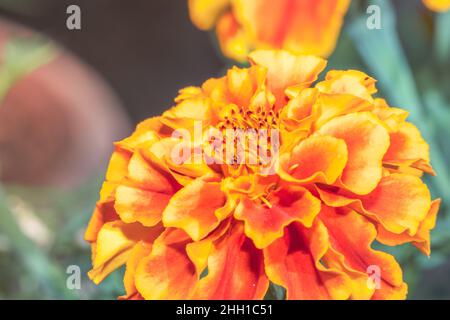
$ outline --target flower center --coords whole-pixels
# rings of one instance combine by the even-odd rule
[[[261,170],[272,163],[273,156],[277,154],[280,145],[279,136],[279,114],[271,109],[267,110],[261,107],[249,108],[239,107],[235,105],[230,105],[225,108],[221,115],[221,120],[216,127],[222,132],[223,138],[222,148],[227,160],[227,164],[235,168],[240,168],[243,164],[247,170],[251,172],[261,172]]]
[[[223,114],[223,120],[218,123],[218,128],[222,130],[231,129],[235,130],[239,129],[244,130],[252,129],[261,130],[278,129],[279,119],[279,112],[275,112],[271,109],[267,110],[261,107],[256,107],[254,111],[248,108],[240,107],[233,105],[228,106]]]

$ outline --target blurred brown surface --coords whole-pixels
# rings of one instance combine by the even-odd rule
[[[207,78],[217,74],[222,67],[222,63],[217,56],[208,35],[192,26],[187,13],[187,0],[144,0],[124,1],[92,0],[67,1],[40,0],[38,6],[34,0],[0,0],[0,18],[23,24],[48,36],[68,50],[47,66],[42,67],[16,84],[8,95],[0,112],[0,142],[1,168],[0,177],[7,182],[34,184],[72,184],[85,178],[94,170],[106,162],[112,147],[112,142],[128,134],[131,128],[126,128],[127,117],[119,112],[119,103],[90,67],[95,70],[104,78],[135,123],[150,116],[159,114],[171,106],[178,89],[187,85],[200,84]],[[66,8],[71,4],[80,5],[82,30],[68,30],[66,26]],[[6,27],[4,23],[0,27],[0,40],[4,44]],[[83,65],[72,53],[91,66]]]
[[[18,0],[10,1],[0,0],[0,15],[28,25],[49,35],[92,66],[101,73],[117,93],[131,116],[136,122],[150,116],[159,114],[170,106],[178,89],[187,85],[198,84],[221,71],[223,63],[218,57],[207,33],[197,30],[188,19],[187,0],[119,0],[115,1],[101,0],[39,0],[39,5],[33,0]],[[82,30],[71,31],[66,28],[66,7],[71,4],[80,5]]]
[[[131,129],[127,118],[113,92],[93,70],[67,52],[58,51],[52,61],[40,67],[15,83],[0,105],[0,178],[6,182],[43,185],[52,184],[68,186],[82,182],[95,172],[100,171],[112,151],[112,142],[121,138]],[[0,21],[0,50],[3,54],[5,45],[15,35],[31,32],[18,26]]]

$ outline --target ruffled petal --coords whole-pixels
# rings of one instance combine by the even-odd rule
[[[374,107],[372,111],[379,119],[385,123],[388,128],[392,131],[397,131],[399,125],[403,124],[406,120],[409,114],[407,111],[399,108],[390,107],[384,99],[380,98],[375,98],[373,102]]]
[[[85,232],[84,236],[85,240],[92,243],[96,241],[99,232],[104,224],[112,221],[119,220],[119,217],[116,212],[114,208],[114,203],[112,199],[108,201],[98,201],[95,208]],[[110,183],[105,182],[102,187],[102,191],[112,186]],[[115,184],[113,188],[115,189]]]
[[[423,169],[429,173],[433,173],[433,172],[429,163],[430,160],[429,155],[429,146],[422,137],[419,130],[412,124],[405,122],[398,126],[397,131],[390,133],[390,146],[383,160],[384,163],[396,166],[408,166],[417,167],[417,163],[422,163],[423,165],[418,167]],[[429,169],[427,170],[425,164]]]
[[[329,121],[319,131],[320,134],[325,134],[330,135],[345,141],[348,149],[348,160],[341,177],[341,181],[344,186],[353,193],[362,195],[370,193],[376,187],[382,176],[382,160],[389,146],[389,135],[387,131],[375,116],[367,112],[360,112],[338,117]]]
[[[346,276],[338,270],[325,268],[321,263],[321,260],[327,252],[329,248],[329,244],[327,232],[323,225],[319,223],[310,229],[306,229],[300,223],[293,223],[287,227],[283,238],[279,238],[268,247],[264,249],[265,270],[270,280],[276,284],[283,286],[287,291],[287,299],[297,300],[340,299],[347,299],[351,293],[351,287]]]
[[[320,93],[318,96],[317,100],[313,107],[313,113],[315,117],[313,125],[313,129],[317,131],[327,122],[334,118],[351,113],[366,111],[370,111],[373,107],[369,101],[350,94]]]
[[[153,243],[151,254],[141,260],[136,270],[135,277],[135,285],[141,295],[146,299],[152,300],[165,299],[190,299],[193,288],[197,280],[196,268],[189,258],[186,252],[186,245],[191,241],[189,236],[183,230],[168,228]]]
[[[194,179],[201,176],[215,173],[201,158],[198,164],[193,154],[194,146],[188,141],[181,140],[176,138],[168,137],[170,138],[163,138],[144,149],[140,150],[141,153],[146,160],[154,166],[158,168],[165,173],[169,173],[176,181],[179,185],[183,186],[189,184]],[[180,156],[180,152],[184,153]],[[186,159],[184,154],[186,152]]]
[[[85,232],[84,237],[85,240],[91,243],[96,241],[98,234],[102,227],[105,223],[114,221],[119,219],[113,207],[113,204],[109,204],[108,206],[100,205],[105,208],[102,208],[97,205],[92,214]]]
[[[143,157],[140,152],[136,152],[130,159],[128,166],[128,172],[126,177],[130,181],[135,185],[139,185],[140,188],[160,193],[172,194],[176,189],[174,180],[170,176],[168,173],[164,172],[152,163]]]
[[[375,85],[376,80],[361,71],[353,70],[332,70],[327,73],[325,81],[317,83],[316,87],[322,92],[330,94],[347,94],[355,96],[368,101],[373,101],[372,95],[377,92]]]
[[[252,200],[246,197],[241,200],[236,209],[234,215],[236,219],[244,221],[245,229],[245,234],[252,239],[256,247],[260,249],[265,248],[277,239],[283,236],[284,228],[285,227],[295,221],[302,223],[306,227],[311,227],[315,217],[320,212],[320,200],[316,198],[308,191],[300,187],[292,191],[284,190],[278,191],[270,201],[271,203],[270,207]]]
[[[98,284],[110,273],[125,263],[129,259],[132,249],[136,243],[141,240],[152,242],[162,231],[162,227],[146,228],[137,223],[133,224],[126,224],[121,221],[112,221],[104,224],[99,233],[96,241],[93,245],[93,268],[87,274],[93,282]]]
[[[290,131],[298,129],[302,129],[309,130],[314,117],[312,113],[314,104],[315,104],[318,98],[318,90],[314,88],[307,88],[297,93],[293,93],[293,95],[287,104],[282,110],[282,114],[281,118],[286,128]],[[287,88],[287,95],[291,94]]]
[[[252,99],[255,99],[256,93],[263,89],[266,76],[266,70],[259,66],[252,66],[249,68],[240,68],[234,67],[228,70],[226,78],[227,84],[227,95],[228,103],[232,103],[242,108],[247,109],[252,103]],[[234,117],[240,116],[237,114],[233,114]]]
[[[298,145],[293,148],[292,152],[284,154],[280,156],[278,173],[283,180],[300,184],[304,184],[316,182],[320,182],[330,184],[334,183],[342,173],[347,163],[347,147],[345,141],[329,136],[314,136],[301,141]]]
[[[377,285],[373,298],[385,298],[404,299],[406,296],[406,286],[402,279],[402,271],[394,257],[384,252],[374,250],[370,247],[376,236],[376,228],[364,217],[351,210],[341,210],[338,214],[335,209],[323,206],[319,216],[328,230],[331,245],[334,249],[345,257],[345,261],[348,267],[353,270],[368,274],[373,282],[372,285]],[[378,274],[372,274],[371,271],[379,271]]]
[[[164,112],[161,118],[161,122],[172,129],[180,129],[178,128],[192,130],[197,122],[205,126],[209,124],[215,123],[214,110],[210,99],[202,97],[197,97],[195,98],[187,99],[180,102],[170,109]]]
[[[135,130],[131,136],[124,139],[120,141],[115,143],[115,147],[132,153],[139,146],[144,145],[155,142],[160,139],[159,132],[163,131],[164,125],[161,121],[161,117],[154,117],[143,121],[138,124]]]
[[[106,176],[106,180],[110,182],[120,182],[127,175],[128,171],[128,165],[131,158],[131,152],[124,150],[118,149],[113,152],[107,169]]]
[[[285,106],[286,101],[285,90],[289,87],[296,85],[305,88],[309,87],[317,78],[319,73],[326,67],[326,61],[318,57],[305,55],[295,55],[285,51],[258,50],[253,52],[249,55],[249,59],[252,64],[260,65],[267,68],[267,81],[268,89],[275,95],[277,107]]]
[[[412,236],[409,235],[407,231],[400,234],[397,234],[387,231],[381,224],[377,225],[377,240],[384,244],[392,246],[400,245],[406,243],[412,242],[424,255],[430,256],[431,251],[430,248],[430,232],[435,226],[441,200],[437,199],[432,202],[429,212],[425,218],[420,224],[418,228],[417,233]]]
[[[414,235],[417,231],[421,222],[424,220],[431,206],[431,197],[428,189],[424,183],[417,177],[404,174],[392,174],[382,178],[376,188],[369,195],[361,196],[353,195],[345,192],[328,190],[324,188],[318,187],[317,189],[323,202],[329,206],[336,207],[341,207],[348,206],[382,224],[385,229],[397,234],[407,231],[409,235]]]
[[[263,258],[262,252],[255,247],[250,239],[245,236],[242,224],[238,223],[233,226],[223,237],[214,242],[213,247],[208,259],[208,274],[198,282],[193,299],[223,300],[232,299],[244,300],[255,299],[262,299],[268,288],[269,282],[264,272]]]
[[[195,266],[198,277],[200,277],[205,270],[207,266],[209,256],[213,248],[213,242],[222,236],[229,229],[231,219],[226,219],[210,234],[205,238],[199,241],[189,243],[186,247],[186,251],[189,257]]]
[[[169,202],[171,195],[129,186],[122,185],[117,188],[115,195],[115,203],[114,207],[121,220],[127,223],[139,222],[146,226],[150,227],[158,224],[161,220],[162,213]]]
[[[431,198],[430,193],[426,185],[418,178],[414,176],[402,174],[393,174],[388,176],[383,177],[376,189],[368,195],[361,198],[361,202],[365,212],[370,216],[381,222],[386,229],[397,234],[406,231],[411,235],[416,233],[420,224],[425,218],[431,206]]]
[[[203,177],[195,180],[173,195],[163,213],[163,222],[166,227],[175,227],[184,230],[195,242],[201,239],[218,226],[219,221],[215,213],[216,210],[224,206],[226,202],[225,194],[221,191],[220,184],[216,178],[212,177]]]
[[[140,242],[136,243],[131,251],[129,258],[126,263],[126,270],[124,276],[124,286],[127,294],[119,298],[123,299],[131,299],[139,294],[135,285],[135,275],[137,267],[139,263],[144,257],[149,256],[151,251],[152,245],[149,243],[142,241],[138,241]]]

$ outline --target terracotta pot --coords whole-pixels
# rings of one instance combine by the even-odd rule
[[[52,184],[68,186],[80,183],[94,174],[100,174],[109,157],[113,147],[112,142],[120,139],[129,133],[129,120],[113,92],[94,70],[66,51],[59,49],[55,59],[32,72],[17,82],[7,94],[0,106],[0,178],[5,182],[45,185]],[[0,58],[3,53],[5,44],[12,34],[30,34],[28,30],[0,21]]]

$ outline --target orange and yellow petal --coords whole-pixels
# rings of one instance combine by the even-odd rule
[[[140,261],[145,257],[150,255],[151,251],[151,244],[143,241],[138,241],[134,246],[131,251],[130,256],[126,263],[126,268],[124,276],[124,285],[126,293],[127,294],[119,298],[126,299],[134,299],[139,294],[135,285],[135,278],[136,270]]]
[[[313,106],[313,114],[315,115],[313,123],[313,130],[318,131],[325,124],[329,121],[337,117],[351,113],[366,111],[369,111],[373,108],[371,103],[366,100],[350,94],[340,93],[320,93],[315,104]]]
[[[283,123],[289,131],[299,129],[310,129],[310,126],[313,119],[312,112],[313,106],[316,102],[318,98],[319,93],[317,89],[313,88],[309,88],[296,92],[291,92],[287,91],[286,94],[291,98],[283,109],[282,118]]]
[[[426,217],[431,207],[431,198],[430,193],[426,185],[417,177],[410,175],[396,173],[383,177],[377,187],[370,193],[363,196],[359,196],[340,191],[335,191],[318,187],[317,190],[322,201],[329,206],[336,207],[349,207],[373,219],[378,222],[388,231],[396,234],[400,234],[406,231],[410,235],[416,234],[419,226]]]
[[[196,178],[205,175],[215,173],[204,161],[196,162],[193,153],[193,147],[190,142],[171,137],[167,137],[153,143],[146,148],[140,150],[141,153],[146,160],[161,171],[171,176],[171,183],[177,189],[189,183]]]
[[[201,239],[219,225],[219,221],[215,213],[218,209],[224,206],[226,202],[225,194],[221,190],[220,183],[213,177],[204,177],[195,180],[173,195],[163,213],[163,222],[166,227],[175,227],[184,230],[195,242]]]
[[[326,61],[318,57],[309,55],[294,55],[286,51],[258,50],[249,54],[249,59],[252,64],[258,65],[267,68],[267,85],[269,90],[275,95],[276,101],[276,105],[279,107],[283,106],[286,102],[285,90],[294,85],[298,87],[307,88],[316,80],[319,74],[326,66]]]
[[[217,0],[213,1],[207,0],[189,0],[188,5],[190,17],[192,21],[198,28],[202,30],[206,30],[211,29],[219,18],[219,17],[227,8],[230,4],[231,0]]]
[[[340,180],[344,187],[354,193],[362,195],[370,193],[378,184],[382,176],[382,160],[389,146],[389,135],[386,129],[374,115],[368,112],[363,112],[359,113],[354,113],[338,117],[331,120],[320,128],[319,133],[332,136],[344,140],[347,146],[348,154],[348,159]]]
[[[85,235],[92,248],[93,269],[88,274],[97,284],[116,268],[126,264],[124,299],[263,299],[271,281],[286,288],[288,299],[405,299],[407,287],[402,278],[402,271],[392,256],[372,249],[374,239],[391,246],[409,242],[426,254],[430,254],[430,232],[435,226],[440,200],[431,201],[430,193],[420,178],[423,172],[434,173],[430,165],[428,146],[415,127],[406,122],[407,112],[390,106],[382,99],[372,97],[376,91],[374,79],[359,71],[329,71],[325,80],[313,85],[326,63],[322,58],[298,55],[283,51],[260,50],[250,54],[251,68],[231,68],[224,77],[209,80],[199,87],[188,87],[180,91],[174,106],[162,116],[143,121],[130,137],[116,143],[100,196]],[[196,151],[206,151],[208,138],[194,136],[197,130],[213,129],[224,130],[229,127],[244,129],[279,128],[281,144],[274,174],[261,171],[263,164],[207,164]],[[231,31],[241,35],[246,32],[235,10],[216,8],[212,20],[232,19]],[[186,129],[187,140],[180,139],[178,129]],[[230,0],[231,6],[239,0]]]
[[[126,178],[130,181],[135,185],[139,185],[140,188],[154,191],[154,192],[170,194],[175,191],[175,184],[173,180],[167,172],[164,172],[155,165],[146,159],[144,157],[140,152],[135,152],[132,156],[129,161],[127,168],[127,173]]]
[[[141,240],[152,242],[162,231],[161,227],[150,228],[146,228],[138,223],[132,224],[127,224],[121,221],[115,221],[104,224],[99,232],[95,243],[93,243],[93,266],[88,274],[91,280],[98,285],[107,275],[127,262],[130,256],[132,249],[137,242]]]
[[[112,182],[120,182],[127,175],[128,171],[128,165],[132,154],[128,151],[119,149],[114,151],[111,157],[106,173],[106,180]]]
[[[398,234],[407,231],[411,235],[416,234],[420,224],[426,217],[431,207],[431,198],[430,193],[426,185],[418,178],[414,176],[403,174],[393,174],[382,178],[379,184],[373,192],[361,198],[361,202],[365,212],[376,219],[388,230]]]
[[[294,300],[305,300],[346,299],[351,295],[348,279],[343,273],[337,270],[329,269],[322,266],[320,261],[327,251],[329,247],[328,236],[325,228],[321,225],[308,229],[297,223],[293,223],[287,227],[285,232],[284,237],[278,239],[268,247],[264,249],[265,268],[268,276],[271,281],[285,288],[287,292],[287,299]]]
[[[347,146],[344,140],[329,136],[313,136],[303,140],[290,151],[292,152],[280,155],[278,173],[283,180],[293,183],[304,184],[318,182],[332,184],[341,176],[348,160],[348,155]]]
[[[160,131],[163,130],[164,125],[163,124],[160,117],[154,117],[145,120],[138,124],[135,131],[133,132],[131,136],[124,139],[120,141],[115,143],[116,148],[130,152],[134,152],[135,149],[139,146],[151,143],[158,140],[160,137]]]
[[[234,0],[234,12],[249,40],[253,47],[257,49],[265,48],[284,49],[300,54],[312,54],[327,57],[334,49],[343,21],[344,16],[349,6],[350,0],[280,0],[276,1],[266,0]]]
[[[274,195],[275,201],[272,198],[272,203],[269,207],[263,203],[258,198],[254,201],[246,197],[241,200],[236,209],[234,215],[236,219],[244,221],[245,227],[245,234],[252,239],[256,247],[260,249],[265,248],[277,239],[283,236],[284,228],[295,221],[302,223],[306,227],[311,227],[315,217],[320,212],[320,201],[316,198],[308,191],[302,188],[294,190],[281,190]]]
[[[403,122],[405,123],[400,124],[395,132],[390,133],[390,140],[391,142],[388,150],[384,157],[383,161],[384,163],[396,166],[413,166],[418,162],[429,165],[430,158],[429,157],[429,146],[422,137],[419,130],[411,123]],[[426,170],[432,173],[432,170]]]
[[[328,72],[324,81],[317,83],[316,87],[322,92],[330,94],[348,94],[369,101],[373,101],[372,95],[377,92],[375,85],[375,79],[360,71],[354,70],[348,70],[344,71],[338,70],[333,70]]]
[[[109,222],[115,221],[120,219],[116,212],[114,208],[114,202],[107,202],[105,203],[97,203],[89,222],[84,235],[84,239],[89,242],[94,242],[97,240],[98,234],[101,229],[103,225]]]
[[[269,282],[264,272],[264,268],[262,251],[258,250],[250,239],[246,237],[243,231],[243,224],[237,223],[224,235],[213,243],[213,247],[209,256],[207,266],[208,274],[198,282],[193,299],[221,300],[234,299],[244,300],[255,299],[262,299],[265,295],[269,285]]]
[[[197,274],[200,277],[204,271],[207,266],[209,256],[212,250],[213,246],[213,242],[222,236],[228,230],[230,225],[231,219],[227,219],[222,221],[220,225],[204,239],[187,244],[186,249],[187,254],[195,266]]]
[[[370,275],[373,286],[378,284],[372,298],[387,299],[405,299],[407,288],[403,281],[402,271],[394,257],[386,253],[372,249],[371,246],[376,237],[377,233],[375,227],[364,217],[351,210],[339,210],[338,213],[335,209],[324,206],[319,217],[326,227],[329,233],[331,245],[335,250],[344,256],[348,268]]]
[[[266,75],[266,70],[258,66],[252,66],[252,67],[243,69],[243,68],[232,67],[231,69],[227,71],[226,80],[226,93],[228,102],[243,108],[249,108],[252,103],[252,99],[254,99],[257,92],[263,88]],[[225,116],[230,114],[228,112]]]
[[[421,221],[417,231],[413,236],[409,235],[406,231],[402,233],[398,234],[393,233],[386,230],[382,225],[378,225],[377,228],[378,233],[377,236],[377,240],[384,244],[392,246],[400,245],[406,243],[412,242],[421,252],[427,256],[430,256],[431,252],[430,245],[430,231],[435,227],[437,215],[441,201],[440,199],[432,201],[430,209],[425,218]]]
[[[161,220],[162,215],[161,214],[166,207],[172,195],[152,191],[125,185],[122,185],[117,188],[115,195],[115,209],[121,220],[127,223],[139,222],[146,226],[150,227],[158,224]]]
[[[165,125],[173,129],[178,129],[180,128],[192,130],[196,122],[201,122],[203,126],[214,122],[215,119],[214,114],[214,110],[209,99],[202,97],[194,97],[196,98],[187,99],[180,102],[170,109],[164,112],[160,121]]]
[[[189,258],[186,252],[186,246],[191,240],[189,236],[183,231],[179,229],[168,228],[155,240],[152,246],[151,254],[140,261],[135,273],[135,284],[138,291],[144,298],[149,300],[160,299],[174,300],[179,299],[188,299],[192,296],[192,291],[197,280],[196,268]]]

